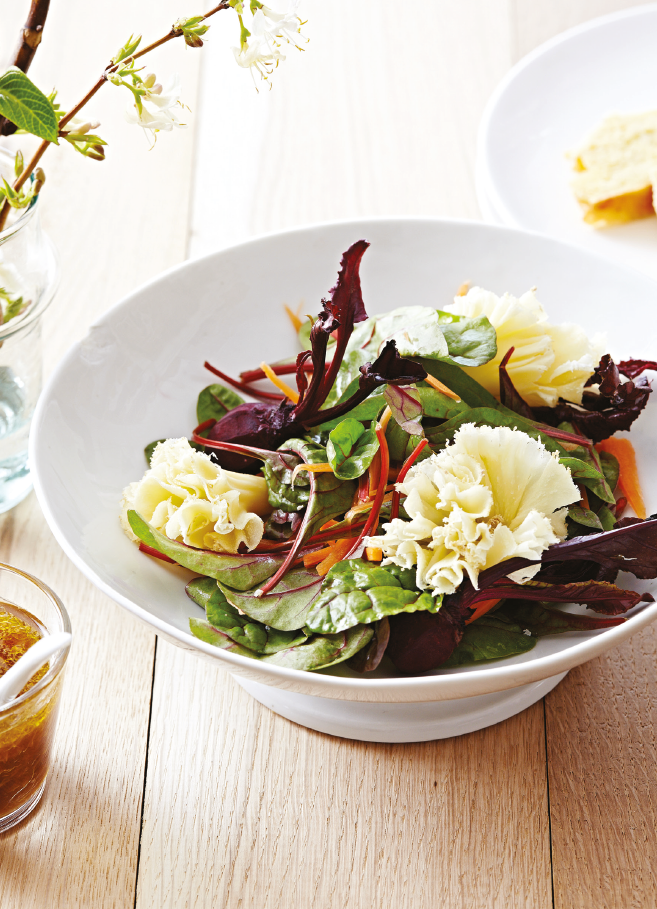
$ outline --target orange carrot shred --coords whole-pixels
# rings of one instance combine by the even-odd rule
[[[330,551],[326,558],[317,565],[317,573],[322,577],[326,575],[331,568],[345,557],[351,548],[353,542],[353,538],[347,539],[337,539],[330,547]]]
[[[479,602],[475,607],[475,611],[471,617],[465,621],[466,625],[470,624],[491,610],[496,605],[500,602],[500,598],[496,598]]]
[[[614,455],[618,460],[620,469],[619,478],[619,487],[639,519],[645,520],[647,514],[639,480],[635,451],[629,439],[612,437],[601,442],[595,446],[598,452],[603,451]]]
[[[303,321],[298,314],[301,307],[299,306],[296,313],[286,304],[284,304],[284,308],[296,332],[298,332],[303,325]]]
[[[317,565],[325,559],[331,553],[331,545],[314,552],[303,555],[303,561],[304,567],[308,568]]]

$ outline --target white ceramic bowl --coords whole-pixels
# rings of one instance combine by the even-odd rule
[[[598,18],[556,36],[527,55],[508,72],[489,100],[480,123],[477,156],[477,194],[483,214],[492,221],[519,228],[534,230],[577,244],[657,277],[657,219],[653,218],[599,231],[582,221],[582,211],[570,188],[572,162],[566,157],[607,114],[640,112],[657,108],[655,85],[657,78],[657,3],[651,3]]]
[[[93,583],[169,640],[224,665],[256,696],[286,715],[328,731],[349,735],[348,726],[354,720],[353,737],[381,740],[418,740],[475,728],[520,710],[555,684],[564,672],[622,641],[657,617],[657,604],[638,609],[624,625],[600,632],[575,632],[540,639],[530,654],[476,668],[437,671],[418,677],[387,676],[379,671],[367,678],[340,667],[316,674],[270,666],[214,648],[190,635],[187,619],[203,612],[185,596],[184,584],[192,574],[146,557],[122,534],[117,517],[122,488],[145,472],[143,446],[153,439],[188,435],[195,424],[195,397],[213,378],[202,368],[205,358],[231,374],[296,351],[295,333],[282,311],[284,302],[312,314],[334,283],[342,251],[360,237],[372,241],[362,264],[363,295],[368,312],[375,313],[405,304],[445,305],[465,278],[499,293],[508,290],[518,295],[535,285],[553,321],[578,321],[590,332],[607,328],[613,354],[651,357],[657,350],[657,330],[652,314],[657,303],[657,285],[643,276],[542,236],[477,223],[433,220],[376,220],[323,225],[265,237],[177,267],[140,289],[109,311],[65,357],[44,390],[34,420],[31,450],[36,490],[47,520],[62,548]],[[657,478],[649,470],[648,452],[656,434],[654,405],[650,406],[631,435],[638,451],[648,503],[657,503]],[[447,725],[434,730],[435,702],[472,698],[468,705],[447,705]],[[353,702],[384,710],[371,718],[372,732],[363,733],[364,715]],[[418,704],[414,729],[403,731],[411,703]],[[325,718],[341,708],[335,701],[347,701],[339,720]],[[419,736],[417,722],[435,731]],[[654,582],[642,582],[637,589],[654,589]],[[478,718],[464,721],[469,709]],[[392,721],[398,732],[385,731]]]

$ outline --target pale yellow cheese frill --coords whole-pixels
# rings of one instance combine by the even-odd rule
[[[271,512],[265,480],[261,477],[241,474],[225,470],[213,462],[209,456],[192,448],[186,438],[168,440],[157,445],[152,455],[150,468],[140,481],[130,484],[124,491],[121,512],[122,528],[131,539],[136,539],[127,521],[127,510],[133,509],[158,530],[171,539],[198,548],[236,554],[241,543],[250,551],[260,542],[264,531],[263,518]]]
[[[466,577],[477,587],[479,573],[489,567],[517,556],[537,561],[536,565],[510,576],[518,583],[526,582],[540,567],[539,560],[543,551],[566,537],[565,507],[579,500],[580,494],[567,467],[560,464],[557,455],[549,453],[540,442],[519,431],[508,428],[466,424],[456,433],[452,444],[413,467],[398,488],[406,497],[404,505],[409,521],[398,518],[383,525],[384,535],[370,538],[369,543],[381,549],[384,556],[383,565],[393,563],[404,568],[416,567],[416,585],[435,594],[452,594]]]
[[[556,406],[560,397],[573,403],[581,403],[585,383],[593,373],[605,348],[605,337],[597,334],[591,341],[580,326],[568,323],[552,325],[533,290],[518,298],[507,293],[500,297],[479,287],[474,287],[466,294],[455,298],[454,303],[444,308],[451,313],[471,317],[486,316],[497,331],[497,355],[483,366],[462,368],[493,395],[499,399],[499,364],[512,346],[515,351],[506,369],[517,391],[530,406]]]

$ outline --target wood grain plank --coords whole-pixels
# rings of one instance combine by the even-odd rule
[[[456,739],[423,744],[387,745],[354,742],[314,733],[278,717],[254,701],[222,669],[160,641],[158,647],[151,740],[137,907],[255,907],[269,909],[291,904],[302,909],[396,907],[414,909],[442,907],[549,907],[551,903],[542,703],[499,726]]]
[[[546,699],[555,900],[555,909],[588,909],[592,906],[616,909],[654,909],[657,891],[657,790],[654,771],[657,761],[657,681],[654,674],[657,655],[657,630],[654,625],[610,653],[572,671]]]
[[[3,909],[41,909],[45,906],[78,907],[132,907],[134,898],[155,636],[94,588],[68,560],[50,534],[33,493],[22,505],[0,519],[0,558],[38,575],[60,594],[71,615],[74,633],[51,775],[40,808],[21,825],[0,838],[0,899]],[[47,373],[73,341],[85,334],[89,323],[130,289],[185,257],[192,167],[193,130],[161,136],[152,153],[145,135],[123,121],[124,96],[108,85],[91,105],[90,115],[102,121],[101,133],[110,143],[105,164],[85,161],[68,147],[49,150],[43,161],[48,180],[41,201],[45,226],[58,247],[62,265],[62,285],[44,325],[44,357]],[[47,90],[56,83],[63,104],[73,104],[132,30],[164,33],[185,5],[173,0],[135,4],[124,0],[101,6],[77,0],[52,5],[45,36],[30,75]],[[188,99],[194,107],[199,57],[167,46],[153,63],[163,75],[174,66],[182,70]],[[2,33],[14,40],[13,28]]]
[[[358,743],[316,734],[279,718],[253,701],[218,668],[166,644],[158,645],[137,907],[277,907],[289,904],[304,909],[379,907],[527,907],[545,909],[551,904],[543,713],[541,704],[498,727],[448,742],[396,746]],[[510,63],[506,2],[421,2],[404,12],[391,1],[340,2],[307,4],[309,45],[304,55],[293,54],[276,72],[272,93],[256,95],[224,54],[218,38],[205,59],[192,242],[194,255],[259,232],[334,218],[369,215],[478,215],[472,176],[477,123],[486,98]],[[227,161],[237,161],[228,187],[216,166],[219,147]],[[211,85],[224,84],[229,101],[219,101]]]
[[[569,0],[565,2],[551,3],[532,0],[510,0],[512,7],[512,45],[513,63],[517,61],[543,42],[565,30],[585,22],[591,19],[640,5],[636,0]]]

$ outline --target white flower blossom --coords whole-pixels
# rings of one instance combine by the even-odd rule
[[[157,445],[152,455],[150,468],[141,480],[128,486],[123,493],[121,521],[124,530],[131,539],[136,539],[127,520],[127,510],[134,509],[150,524],[170,538],[198,548],[235,553],[243,541],[250,551],[260,542],[264,529],[263,516],[270,514],[266,482],[262,477],[240,474],[225,470],[213,462],[209,456],[192,448],[186,438],[168,440]]]
[[[145,91],[140,95],[141,111],[138,107],[136,101],[127,108],[126,115],[128,122],[140,125],[146,130],[150,132],[155,140],[158,131],[170,131],[174,128],[185,128],[186,124],[178,120],[177,109],[184,107],[180,101],[181,87],[181,80],[179,74],[174,74],[165,85],[156,82],[156,77],[151,73],[138,87]]]
[[[497,356],[483,366],[466,368],[466,372],[499,399],[499,364],[510,348],[515,348],[507,368],[510,377],[518,392],[530,406],[556,406],[559,397],[577,404],[581,403],[584,385],[593,373],[606,346],[605,336],[598,334],[590,341],[582,328],[573,324],[552,325],[533,290],[518,299],[507,293],[501,297],[476,286],[463,296],[456,297],[454,303],[445,307],[449,312],[470,317],[487,316],[497,333]]]
[[[284,13],[277,12],[264,5],[254,13],[248,34],[243,30],[243,34],[248,35],[241,40],[241,46],[232,48],[237,64],[242,67],[257,71],[263,80],[267,80],[280,60],[286,59],[282,49],[282,44],[291,44],[300,49],[302,40],[300,33],[302,22],[296,13],[300,0],[292,0],[288,11]]]
[[[411,521],[397,519],[383,525],[385,535],[371,538],[369,543],[383,550],[385,564],[393,563],[405,568],[416,566],[416,583],[420,589],[430,589],[434,595],[453,593],[467,575],[476,588],[479,571],[516,556],[538,561],[543,551],[566,536],[564,507],[580,499],[580,494],[567,468],[559,463],[558,456],[547,451],[542,443],[519,431],[508,428],[465,424],[456,434],[453,443],[412,468],[397,489],[407,496],[403,505]],[[513,580],[523,584],[541,568],[537,564],[512,575]]]

